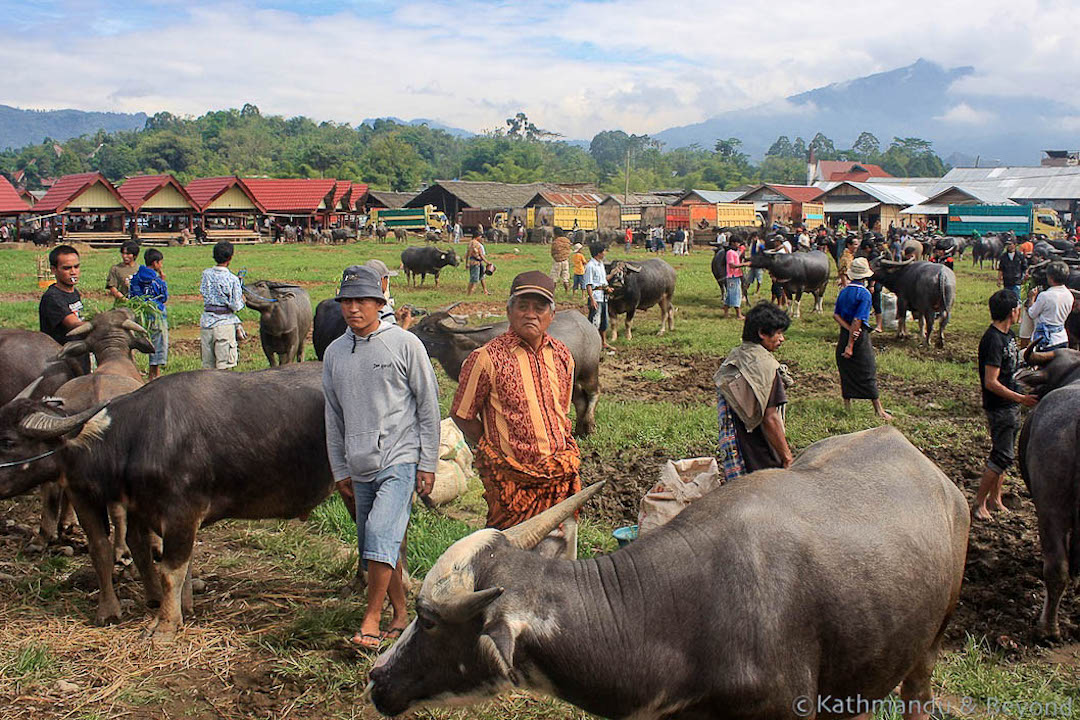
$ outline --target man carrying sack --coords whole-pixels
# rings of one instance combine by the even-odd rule
[[[574,374],[574,359],[566,346],[546,333],[554,317],[554,281],[539,270],[519,274],[513,281],[507,308],[509,330],[473,352],[463,364],[450,415],[476,450],[474,464],[483,483],[488,507],[486,527],[508,529],[569,497],[580,489],[580,452],[572,434],[569,416]],[[576,520],[570,519],[563,524],[562,537],[541,543],[541,551],[556,549],[571,558],[576,557]]]

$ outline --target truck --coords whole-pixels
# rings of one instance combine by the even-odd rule
[[[398,228],[422,232],[429,228],[445,231],[449,224],[446,215],[440,211],[433,205],[428,204],[422,208],[410,208],[388,209],[381,208],[373,209],[370,213],[368,223],[375,226],[383,222],[391,230]]]
[[[597,207],[553,206],[541,205],[534,207],[527,208],[526,228],[531,229],[538,227],[558,227],[565,231],[569,231],[574,229],[597,230]]]
[[[801,224],[809,230],[815,229],[825,224],[824,213],[824,207],[822,203],[794,201],[790,202],[784,202],[768,203],[768,217],[770,226],[775,222],[792,228]]]
[[[484,209],[466,208],[461,211],[460,216],[460,222],[464,231],[468,232],[476,229],[481,225],[485,228],[500,228],[505,229],[507,221],[507,209]]]
[[[973,235],[977,230],[980,234],[1012,232],[1018,236],[1023,235],[1031,236],[1042,235],[1054,239],[1064,238],[1064,229],[1057,213],[1053,209],[1027,205],[949,205],[945,230],[950,235],[958,236]]]

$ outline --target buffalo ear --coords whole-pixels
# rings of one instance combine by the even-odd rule
[[[519,685],[520,679],[518,674],[513,665],[516,642],[516,636],[504,619],[498,619],[486,625],[478,640],[480,649],[501,676],[515,686]]]

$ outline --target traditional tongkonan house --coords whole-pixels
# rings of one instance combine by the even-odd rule
[[[56,238],[96,244],[110,244],[122,242],[132,236],[131,229],[125,226],[125,218],[131,211],[131,206],[119,193],[115,187],[99,171],[64,176],[57,180],[32,210],[35,219]]]
[[[258,217],[265,213],[265,209],[244,182],[235,175],[194,179],[185,188],[199,210],[202,225],[206,232],[206,242],[229,240],[235,242],[257,242],[261,238],[258,225]]]
[[[265,208],[265,213],[272,223],[286,223],[297,227],[309,235],[321,227],[319,216],[332,207],[334,191],[337,181],[333,179],[276,179],[250,178],[243,180],[260,204]]]
[[[0,174],[0,223],[9,224],[11,233],[9,239],[13,241],[18,239],[20,216],[29,212],[30,208],[7,178]]]
[[[172,175],[130,176],[118,189],[119,193],[131,206],[135,223],[135,231],[140,241],[149,244],[165,244],[179,239],[184,228],[193,229],[195,217],[199,211],[197,205],[188,192]]]

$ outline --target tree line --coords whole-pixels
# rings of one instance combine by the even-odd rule
[[[0,152],[0,172],[12,179],[16,171],[23,171],[27,188],[39,189],[43,178],[97,170],[113,181],[135,174],[173,173],[184,184],[192,178],[221,175],[281,177],[330,177],[367,183],[377,189],[409,191],[442,179],[484,180],[511,183],[537,182],[592,183],[605,192],[621,193],[627,186],[636,193],[658,188],[723,190],[758,182],[801,184],[806,182],[806,159],[811,148],[818,159],[845,159],[880,164],[886,171],[899,176],[941,176],[947,169],[928,141],[917,138],[894,138],[886,148],[869,132],[862,133],[850,149],[837,150],[831,140],[819,132],[808,144],[801,138],[779,137],[759,163],[752,162],[737,138],[719,139],[712,148],[696,146],[665,150],[657,139],[616,130],[597,133],[587,148],[558,139],[558,134],[536,127],[522,112],[506,121],[506,126],[464,139],[425,125],[404,125],[385,119],[357,126],[262,114],[256,106],[247,103],[240,109],[216,110],[194,118],[160,112],[148,118],[143,130],[88,134],[62,143],[48,139],[43,143]]]

